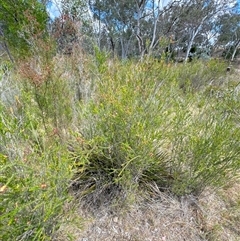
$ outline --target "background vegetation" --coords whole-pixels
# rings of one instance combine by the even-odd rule
[[[0,219],[0,240],[72,240],[76,240],[73,234],[74,220],[79,229],[84,222],[77,208],[98,215],[102,210],[123,213],[139,204],[142,215],[145,216],[141,205],[146,206],[158,200],[160,204],[160,210],[153,205],[146,221],[159,226],[150,212],[168,216],[167,222],[172,222],[170,217],[175,217],[195,230],[191,235],[187,232],[188,238],[199,240],[217,240],[223,238],[219,229],[227,230],[230,222],[232,239],[236,241],[239,233],[239,195],[232,201],[225,195],[239,185],[240,149],[239,116],[239,83],[236,70],[232,67],[227,72],[228,62],[223,59],[200,59],[193,57],[191,62],[179,63],[160,47],[161,53],[158,59],[154,54],[134,54],[132,58],[122,59],[109,50],[105,50],[93,39],[87,47],[85,42],[91,35],[83,35],[79,28],[79,22],[75,18],[76,10],[66,15],[62,23],[59,18],[52,26],[52,32],[48,29],[46,9],[46,5],[37,1],[21,2],[20,6],[26,8],[31,5],[34,11],[16,20],[11,13],[3,22],[4,11],[19,14],[12,4],[3,1],[1,12],[2,50],[0,69]],[[210,215],[214,208],[209,211],[204,196],[212,197],[217,191],[227,211],[221,212],[219,225]],[[139,236],[131,236],[122,240],[140,240]],[[14,46],[13,42],[19,37],[23,37],[18,46]],[[92,4],[93,9],[100,8],[104,11],[105,7]],[[176,235],[175,240],[181,240],[181,235],[167,233],[167,235]],[[68,1],[64,1],[63,9],[68,7]],[[136,221],[142,222],[136,214]],[[126,18],[132,12],[126,12]],[[87,20],[83,26],[89,26]],[[171,208],[176,211],[167,212]],[[190,214],[185,210],[192,210]],[[196,217],[192,216],[195,211]]]

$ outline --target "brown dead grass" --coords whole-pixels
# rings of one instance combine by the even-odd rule
[[[206,190],[199,201],[199,205],[201,206],[204,211],[204,218],[206,225],[206,229],[209,234],[209,240],[218,241],[218,240],[225,241],[240,241],[240,181],[238,180],[229,186],[218,191],[213,193],[208,190]]]
[[[231,185],[215,192],[208,188],[197,198],[190,195],[179,198],[172,197],[171,195],[161,192],[154,187],[155,197],[147,200],[142,198],[133,204],[125,206],[119,209],[108,207],[97,210],[92,209],[91,211],[79,207],[74,216],[83,218],[78,222],[81,222],[81,228],[70,224],[63,225],[58,232],[57,237],[53,240],[62,241],[68,240],[81,241],[187,241],[191,240],[198,241],[220,241],[236,241],[240,240],[240,179]]]

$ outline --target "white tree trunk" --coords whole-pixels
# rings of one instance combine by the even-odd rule
[[[187,61],[189,57],[190,51],[192,47],[195,36],[194,35],[196,34],[193,34],[190,39],[190,40],[188,44],[186,55],[184,61],[184,62],[188,62]]]
[[[238,40],[236,45],[235,46],[231,59],[231,61],[233,61],[235,57],[237,50],[240,45],[240,40]]]
[[[143,10],[145,2],[144,0],[139,4],[136,0],[137,14],[137,22],[136,37],[137,37],[139,53],[141,57],[142,58],[144,54],[145,48],[144,50],[144,45],[143,40],[141,34],[141,22],[140,22],[143,15]]]
[[[191,49],[195,38],[199,32],[204,22],[207,18],[209,16],[205,16],[205,18],[204,16],[201,22],[196,28],[195,30],[192,30],[190,40],[188,44],[187,51],[184,62],[187,62],[189,55]]]

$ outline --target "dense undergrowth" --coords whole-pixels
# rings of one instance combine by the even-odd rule
[[[226,185],[238,175],[240,164],[240,146],[239,113],[240,109],[238,81],[234,76],[225,72],[226,64],[218,60],[200,61],[184,64],[177,64],[147,59],[141,62],[111,60],[103,53],[96,52],[95,58],[86,56],[78,50],[71,56],[42,56],[22,61],[13,68],[5,61],[1,63],[0,78],[1,97],[0,110],[0,203],[0,240],[51,240],[62,222],[68,222],[65,218],[66,204],[71,205],[73,192],[90,207],[95,209],[105,205],[133,202],[137,194],[144,192],[144,196],[151,195],[151,185],[157,185],[160,191],[167,191],[178,198],[188,194],[198,196],[206,187],[216,189]]]

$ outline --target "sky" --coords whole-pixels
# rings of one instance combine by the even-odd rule
[[[49,2],[47,8],[51,19],[55,19],[55,18],[60,16],[60,1],[58,0],[53,0]]]

